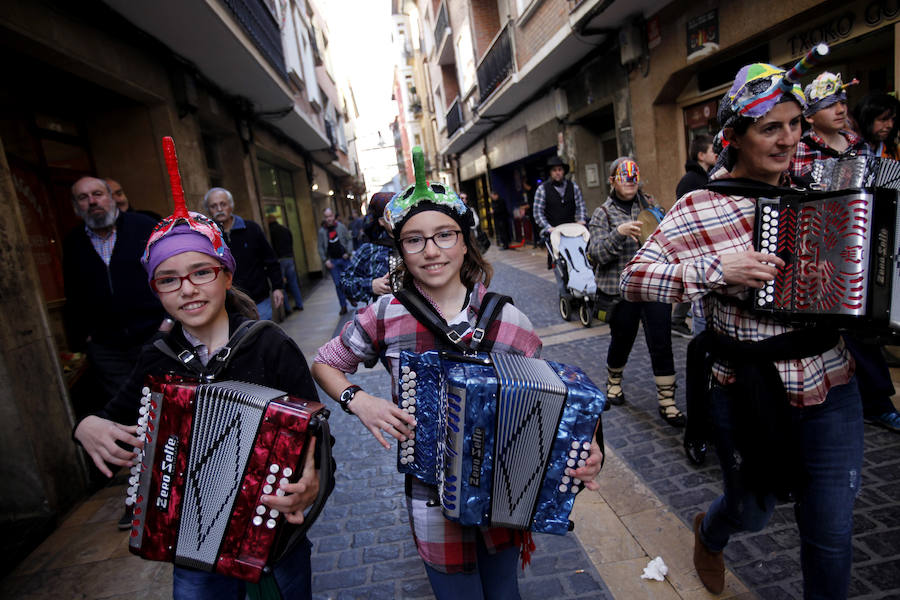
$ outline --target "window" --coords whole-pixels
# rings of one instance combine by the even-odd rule
[[[468,20],[466,20],[460,28],[460,32],[456,41],[458,74],[461,87],[461,91],[460,96],[465,96],[474,85],[476,73],[474,54]]]

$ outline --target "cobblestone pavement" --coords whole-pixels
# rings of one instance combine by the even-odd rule
[[[658,417],[649,353],[640,332],[624,374],[624,387],[627,404],[604,413],[604,440],[688,527],[694,514],[704,510],[721,492],[720,472],[714,452],[710,451],[705,467],[695,468],[684,456],[680,431],[668,426]],[[900,436],[866,424],[862,491],[855,505],[853,546],[854,554],[850,598],[900,598]],[[778,505],[770,524],[760,533],[735,536],[725,551],[728,565],[751,590],[763,599],[802,598],[798,536],[791,504]],[[491,288],[499,291],[512,290],[518,306],[526,312],[538,328],[560,321],[554,285],[547,279],[495,262],[496,276]],[[597,384],[605,381],[605,358],[609,340],[608,334],[545,347],[543,358],[580,365]],[[673,345],[679,387],[678,402],[684,408],[684,374],[687,340],[674,336]]]

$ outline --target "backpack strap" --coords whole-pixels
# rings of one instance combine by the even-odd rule
[[[483,342],[487,331],[490,326],[499,316],[505,303],[514,304],[512,297],[492,292],[487,292],[483,298],[476,321],[476,326],[472,335],[472,339],[471,350],[477,351]],[[484,351],[489,351],[493,345],[493,341],[487,341],[487,345]]]
[[[462,343],[462,339],[458,332],[449,327],[445,320],[438,314],[433,307],[418,294],[408,289],[404,289],[393,293],[394,295],[416,320],[434,333],[438,339],[447,343],[461,352],[466,352],[470,350]]]

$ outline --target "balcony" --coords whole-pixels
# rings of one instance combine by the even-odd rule
[[[463,118],[461,105],[459,97],[456,97],[449,109],[446,116],[447,132],[447,137],[449,138],[463,125]]]
[[[440,65],[452,64],[454,60],[453,44],[450,38],[451,31],[450,27],[445,3],[442,3],[436,18],[434,34],[435,42],[434,47],[434,51],[436,58],[435,62]]]
[[[479,103],[483,103],[500,84],[513,72],[515,67],[513,57],[511,29],[508,23],[499,33],[477,68],[477,77],[479,89]]]
[[[260,0],[224,0],[224,4],[229,8],[248,36],[253,40],[254,44],[273,68],[286,79],[288,75],[286,70],[280,28],[271,13]]]

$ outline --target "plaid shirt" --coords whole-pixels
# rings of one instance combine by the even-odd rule
[[[812,171],[814,161],[819,159],[853,155],[869,155],[869,150],[864,140],[852,131],[843,130],[839,132],[849,142],[845,152],[840,153],[830,148],[827,144],[814,130],[810,129],[802,137],[790,166],[790,173],[797,177],[805,176]]]
[[[719,294],[746,299],[751,291],[748,287],[727,284],[724,279],[720,255],[753,250],[753,227],[755,216],[755,198],[727,196],[703,189],[692,192],[681,198],[665,217],[656,231],[628,264],[622,275],[621,288],[626,299],[634,301],[660,301],[670,303],[696,300],[702,297],[707,327],[742,341],[758,341],[792,330],[790,326],[719,299]],[[853,364],[842,340],[838,345],[823,354],[798,360],[780,361],[775,363],[791,403],[799,407],[822,403],[831,387],[847,383],[852,376]],[[713,364],[713,374],[721,384],[734,382],[734,373],[727,363],[720,361]],[[711,179],[719,179],[731,176],[721,168]]]
[[[354,373],[359,363],[384,353],[391,362],[392,392],[395,403],[399,368],[399,356],[402,349],[421,353],[438,347],[434,335],[416,320],[393,295],[385,295],[358,312],[352,321],[345,326],[341,334],[320,348],[315,359],[347,373]],[[521,544],[521,533],[513,529],[464,527],[443,517],[436,487],[427,485],[412,477],[407,477],[406,493],[410,521],[419,554],[424,561],[437,570],[447,573],[472,572],[476,567],[476,537],[479,530],[489,552],[494,553]],[[527,316],[508,303],[486,333],[486,338],[494,342],[492,351],[536,356],[540,354],[541,344]],[[448,320],[448,325],[467,324],[468,328],[462,339],[469,341],[486,288],[479,284],[475,285],[467,307],[455,317]]]
[[[535,193],[533,211],[533,217],[541,232],[550,227],[551,227],[544,214],[546,202],[546,195],[543,185],[538,185]],[[568,185],[572,185],[576,212],[575,217],[575,222],[582,222],[586,221],[586,209],[582,193],[579,186],[573,181],[564,179]]]
[[[391,252],[391,248],[376,243],[364,243],[353,254],[349,265],[341,275],[340,284],[346,297],[352,302],[368,302],[375,297],[372,290],[372,280],[384,276],[389,271],[389,259]]]
[[[102,237],[85,224],[85,229],[87,236],[97,253],[106,265],[109,266],[117,237],[117,233],[114,225],[112,231],[106,238]]]
[[[658,206],[652,196],[639,193],[644,202],[643,204],[637,195],[630,208],[630,213],[627,213],[610,197],[599,207],[594,212],[588,225],[590,236],[587,253],[593,265],[598,287],[602,292],[612,295],[620,295],[619,280],[622,272],[626,265],[639,249],[638,243],[633,239],[618,232],[617,227],[624,223],[637,220],[638,215],[647,205]]]

